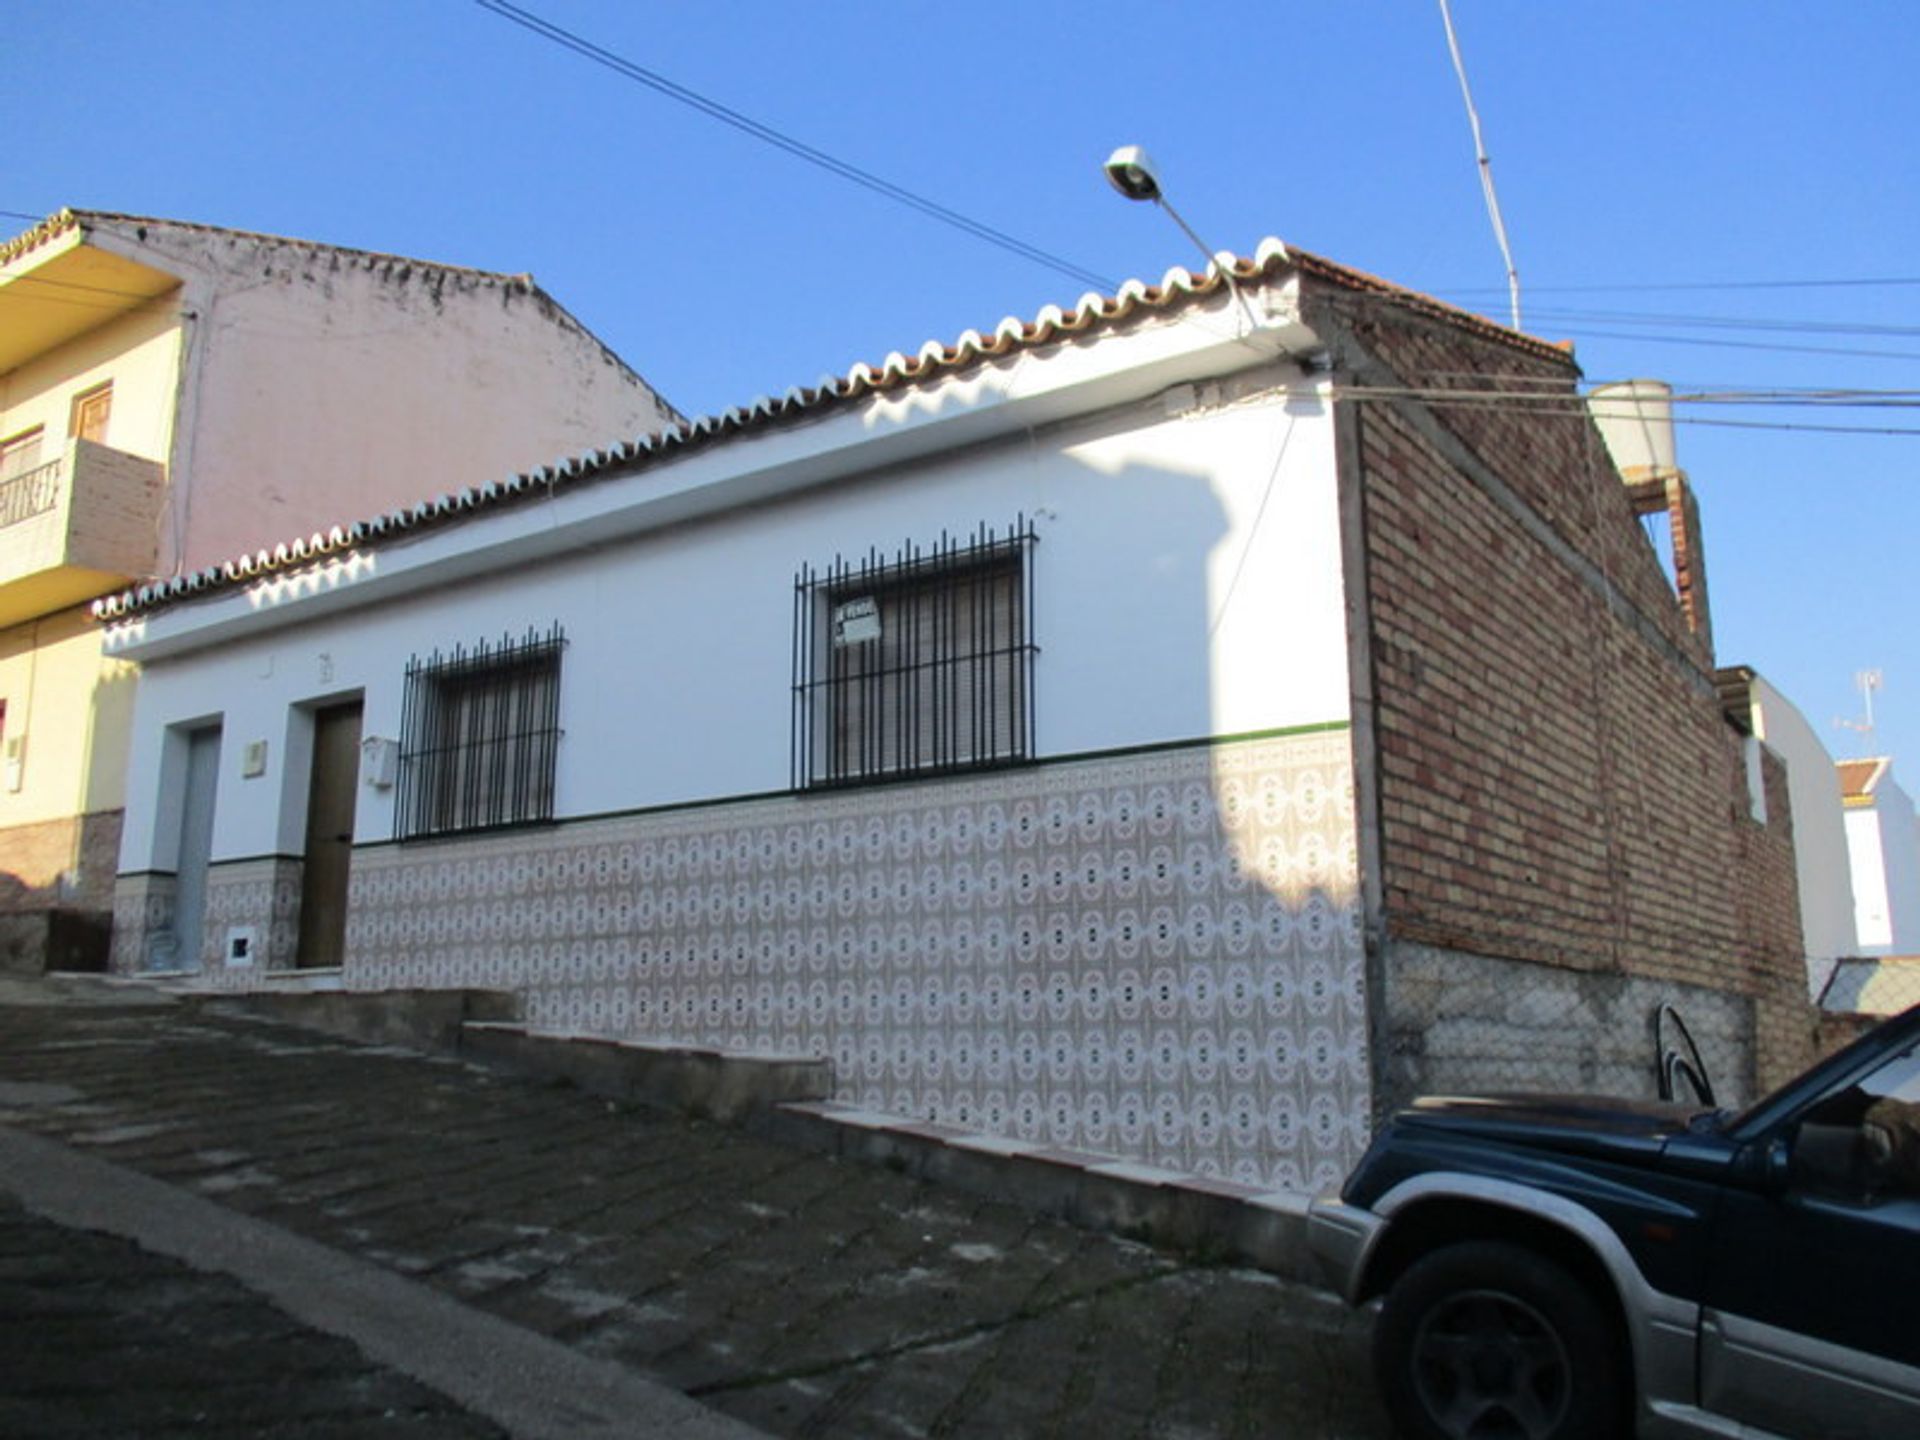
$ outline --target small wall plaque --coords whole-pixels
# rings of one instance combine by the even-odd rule
[[[882,633],[882,626],[876,599],[872,597],[860,597],[845,601],[835,606],[832,615],[832,643],[838,647],[879,639]]]

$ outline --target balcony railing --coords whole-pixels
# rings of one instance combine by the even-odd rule
[[[166,481],[163,464],[92,441],[74,439],[50,461],[0,479],[0,628],[83,601],[153,572],[159,511]]]
[[[9,526],[54,508],[60,498],[64,457],[57,458],[0,481],[0,527]]]

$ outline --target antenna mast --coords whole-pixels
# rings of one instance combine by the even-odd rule
[[[1483,193],[1493,230],[1505,264],[1509,288],[1512,328],[1521,330],[1520,284],[1498,202],[1490,162],[1483,139],[1480,122],[1470,89],[1447,0],[1438,0],[1453,63],[1460,85],[1473,136]]]
[[[1863,697],[1864,719],[1860,720],[1836,719],[1836,726],[1854,731],[1862,737],[1861,745],[1870,751],[1872,739],[1875,728],[1872,694],[1883,687],[1883,672],[1877,668],[1857,671],[1854,680]]]

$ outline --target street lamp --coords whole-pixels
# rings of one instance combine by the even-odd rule
[[[1153,202],[1166,212],[1202,253],[1210,266],[1218,266],[1228,288],[1254,330],[1261,329],[1261,324],[1237,284],[1229,255],[1228,263],[1223,263],[1166,198],[1154,162],[1142,146],[1129,145],[1116,148],[1105,162],[1104,173],[1115,190],[1128,200]]]

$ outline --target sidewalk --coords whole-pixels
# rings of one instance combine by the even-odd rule
[[[165,1185],[233,1216],[369,1269],[637,1383],[660,1382],[723,1415],[779,1435],[1385,1436],[1364,1370],[1364,1326],[1328,1295],[1250,1271],[1208,1267],[868,1166],[783,1148],[744,1133],[392,1049],[352,1045],[252,1019],[49,981],[30,991],[0,989],[0,1125]],[[473,1426],[421,1433],[486,1433],[499,1418],[464,1395],[433,1422]]]

